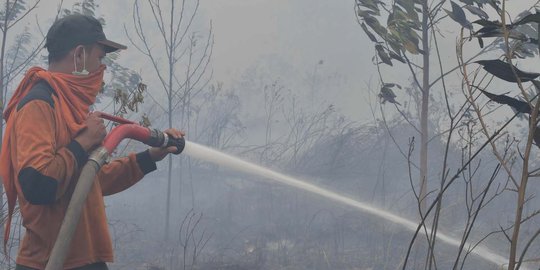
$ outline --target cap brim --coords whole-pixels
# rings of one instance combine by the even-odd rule
[[[108,40],[101,40],[97,42],[105,46],[105,49],[106,53],[114,52],[115,51],[119,50],[123,50],[127,49],[127,46],[121,44]]]

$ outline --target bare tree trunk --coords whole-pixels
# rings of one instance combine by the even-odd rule
[[[169,0],[167,1],[140,1],[146,3],[151,11],[163,46],[158,49],[149,43],[151,39],[146,36],[139,7],[139,1],[134,1],[134,12],[133,17],[135,24],[135,33],[141,44],[137,45],[132,38],[128,35],[131,42],[136,48],[149,58],[166,95],[167,101],[167,106],[160,106],[163,111],[163,116],[167,118],[168,128],[172,128],[174,121],[173,117],[175,108],[179,105],[186,104],[186,97],[189,98],[190,92],[197,87],[202,87],[197,91],[201,91],[207,82],[202,79],[206,71],[210,57],[207,51],[211,44],[211,31],[204,51],[195,64],[191,62],[192,53],[188,62],[182,63],[188,49],[180,45],[195,47],[194,42],[187,44],[186,38],[199,8],[199,0],[193,0],[193,6],[189,5],[188,0]],[[165,212],[164,238],[166,242],[170,238],[171,208],[173,180],[173,159],[169,155]],[[186,63],[188,67],[186,75],[186,84],[182,83],[176,72],[184,67]],[[177,195],[181,196],[183,187],[181,175],[174,176],[180,188]],[[168,61],[162,66],[158,55],[163,54],[164,50]],[[181,115],[179,124],[184,125],[185,116]],[[188,8],[194,9],[190,14],[185,13]],[[157,31],[154,26],[150,31]],[[176,69],[177,65],[183,65]],[[194,83],[189,82],[194,79]]]
[[[524,153],[522,157],[523,162],[521,180],[517,188],[518,196],[517,200],[513,231],[510,244],[510,250],[508,266],[508,270],[514,270],[516,265],[517,251],[521,226],[523,217],[523,209],[526,202],[526,191],[529,175],[529,162],[534,133],[538,118],[538,108],[540,104],[540,99],[537,99],[536,103],[529,120],[529,126],[527,142]],[[506,27],[506,1],[502,0],[502,6],[501,19],[503,26],[504,39],[506,46],[506,55],[509,63],[511,64],[510,60],[513,53],[508,45],[509,43],[509,31]],[[520,80],[518,78],[518,84],[523,93],[523,87]]]
[[[510,246],[510,252],[509,257],[508,270],[514,270],[516,262],[517,252],[520,230],[523,220],[523,209],[526,202],[526,191],[527,185],[529,178],[529,162],[531,154],[531,150],[533,143],[534,132],[536,128],[536,124],[538,120],[538,114],[539,116],[538,108],[540,105],[540,99],[537,99],[534,109],[529,120],[529,130],[528,135],[527,142],[524,153],[522,157],[523,161],[522,170],[521,181],[518,187],[518,194],[514,224],[514,226]]]
[[[430,59],[429,48],[429,35],[428,37],[429,29],[429,9],[427,0],[424,0],[422,6],[423,11],[422,16],[422,50],[424,51],[423,56],[423,70],[422,93],[421,116],[420,114],[421,128],[420,166],[420,189],[419,196],[421,204],[420,205],[421,212],[424,212],[426,204],[425,199],[427,187],[427,175],[428,167],[427,163],[428,159],[428,121],[429,99],[430,90],[429,77],[429,63]]]
[[[167,95],[168,99],[168,112],[167,110],[168,118],[168,128],[172,128],[172,114],[173,106],[172,102],[173,98],[173,87],[174,65],[174,46],[173,42],[174,24],[174,6],[175,2],[174,0],[170,2],[172,3],[170,18],[170,44],[168,44],[169,56],[169,83],[169,87]],[[171,206],[171,196],[172,174],[172,156],[169,155],[168,160],[168,169],[167,192],[166,219],[165,232],[165,240],[169,239],[170,208]]]
[[[4,27],[2,33],[2,42],[0,50],[0,92],[1,90],[0,98],[0,151],[2,150],[3,134],[3,126],[4,128],[3,119],[3,112],[5,101],[5,97],[6,91],[4,90],[5,86],[4,75],[4,65],[7,35],[7,28],[8,18],[7,14],[9,11],[9,0],[7,0],[5,10]],[[4,189],[3,190],[3,183],[0,187],[0,220],[7,220],[4,217],[3,205],[4,205],[3,197]],[[0,237],[3,241],[3,233]]]
[[[166,241],[169,237],[170,209],[171,205],[171,195],[172,173],[172,156],[168,156],[168,169],[167,192],[167,197],[166,216],[165,237]],[[173,48],[172,43],[169,48],[169,55],[172,57],[169,57],[169,80],[168,103],[168,128],[172,128],[172,95],[173,91],[172,86],[172,82],[174,74],[174,65],[172,62]],[[173,21],[174,16],[171,16],[171,26]],[[172,1],[173,5],[173,8],[171,8],[171,13],[174,8],[174,1]],[[171,36],[172,34],[172,28],[171,30]]]
[[[426,208],[427,180],[427,175],[428,167],[427,163],[428,159],[428,119],[430,87],[429,82],[429,36],[428,38],[429,30],[428,22],[429,18],[429,9],[427,0],[422,1],[422,44],[423,56],[422,77],[423,77],[421,89],[422,97],[420,119],[420,164],[420,177],[419,182],[420,186],[419,197],[419,211],[421,221],[424,217]],[[429,259],[431,250],[428,250],[427,254],[425,267],[426,267]],[[420,244],[416,248],[421,248],[424,246]]]

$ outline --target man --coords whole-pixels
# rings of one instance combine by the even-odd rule
[[[81,170],[88,158],[90,152],[101,144],[106,134],[104,123],[98,114],[88,112],[102,86],[105,66],[100,63],[107,53],[126,48],[126,46],[107,40],[99,21],[92,17],[75,14],[57,20],[48,31],[45,46],[49,53],[49,70],[34,67],[28,71],[10,101],[4,113],[6,124],[5,136],[0,157],[0,171],[8,199],[9,215],[5,233],[5,246],[8,240],[10,221],[17,198],[25,232],[16,261],[18,270],[44,269],[48,260],[75,185]],[[153,148],[137,154],[132,153],[127,157],[115,160],[101,168],[90,191],[64,265],[64,269],[107,270],[106,262],[113,262],[113,251],[106,218],[103,197],[122,191],[136,183],[146,174],[156,169],[155,162],[163,159],[166,155],[175,151],[175,147],[163,148]],[[170,129],[165,132],[176,138],[183,136],[181,131]]]

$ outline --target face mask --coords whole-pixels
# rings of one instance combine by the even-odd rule
[[[71,73],[74,75],[79,76],[86,76],[90,73],[86,70],[86,58],[85,49],[83,46],[83,67],[82,71],[79,72],[77,66],[76,58],[76,54],[74,52],[74,66],[75,70]]]
[[[69,74],[61,75],[64,81],[74,88],[79,89],[84,89],[85,92],[92,93],[96,95],[99,93],[102,87],[105,69],[107,68],[103,64],[93,72],[87,72],[84,76],[82,71],[77,74]]]

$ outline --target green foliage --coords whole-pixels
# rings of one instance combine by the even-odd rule
[[[475,15],[481,18],[482,19],[488,19],[489,17],[489,16],[485,11],[478,7],[470,5],[467,5],[463,7],[468,10],[468,11],[474,15]]]
[[[493,8],[498,12],[500,11],[499,4],[500,6],[500,1],[498,0],[459,0],[462,2],[468,5],[476,5],[480,8],[483,8],[485,4],[486,5],[490,5]]]
[[[512,53],[512,58],[520,58],[533,57],[539,54],[540,47],[538,25],[540,22],[540,14],[538,10],[533,13],[529,11],[525,11],[518,15],[512,23],[504,25],[499,21],[501,11],[499,1],[489,0],[460,0],[467,5],[462,7],[451,1],[452,11],[445,10],[449,16],[463,27],[473,31],[472,37],[477,38],[481,48],[484,48],[484,38],[499,38],[493,40],[494,44],[504,51],[508,50],[502,38],[506,29],[510,42],[508,44]],[[483,10],[488,5],[497,12],[497,19],[490,19],[488,13]],[[464,10],[479,18],[471,24],[468,22]],[[474,32],[473,24],[481,27]]]
[[[497,77],[503,80],[510,82],[518,82],[517,77],[522,82],[527,82],[536,79],[540,74],[540,73],[535,73],[525,72],[520,70],[516,67],[508,63],[498,59],[492,60],[480,60],[475,62],[483,66],[484,70]]]
[[[356,9],[357,18],[362,29],[374,44],[377,62],[390,66],[394,66],[395,61],[403,63],[407,63],[406,53],[416,55],[425,53],[420,47],[422,25],[420,19],[422,12],[422,1],[418,0],[395,0],[391,6],[381,1],[375,0],[356,0],[355,11]],[[396,96],[392,89],[395,85],[391,86],[381,78],[382,87],[378,96],[383,104],[386,102],[400,104],[395,100]],[[384,18],[387,20],[385,26],[380,20]]]
[[[479,90],[491,100],[498,103],[508,105],[517,113],[521,113],[530,114],[532,109],[531,104],[537,96],[537,92],[540,87],[540,82],[535,80],[540,76],[540,73],[528,72],[518,69],[507,57],[518,58],[534,57],[538,55],[540,44],[538,40],[539,36],[540,12],[537,10],[533,13],[529,11],[525,11],[520,14],[513,20],[509,18],[510,23],[503,25],[498,19],[492,20],[485,14],[480,12],[476,9],[467,8],[468,11],[481,18],[473,23],[481,27],[480,29],[472,33],[472,37],[477,37],[480,44],[480,48],[484,46],[483,38],[493,38],[494,47],[500,49],[504,59],[481,60],[474,62],[481,65],[485,71],[497,78],[509,82],[532,82],[535,87],[528,89],[522,89],[524,97],[533,97],[533,100],[527,100],[519,94],[517,98],[504,95],[493,94],[477,87]],[[498,16],[501,17],[500,9],[495,2],[488,2],[498,12]],[[475,1],[479,8],[483,7],[481,1]],[[537,88],[535,92],[533,88]]]
[[[513,98],[503,94],[498,95],[496,94],[491,93],[481,89],[478,89],[491,100],[500,104],[503,104],[508,105],[517,113],[522,113],[529,114],[532,112],[532,108],[529,104],[528,102],[519,99]]]
[[[528,15],[526,15],[515,23],[512,25],[521,25],[531,23],[533,22],[540,23],[540,13],[537,12],[536,14],[531,14],[529,12],[524,12]]]
[[[376,37],[370,32],[365,23],[361,23],[361,26],[363,30],[364,30],[366,34],[372,42],[378,43],[378,41]]]
[[[5,29],[7,24],[8,28],[10,24],[10,23],[15,20],[26,11],[27,7],[26,6],[26,1],[24,0],[19,0],[17,1],[13,1],[5,2],[5,4],[2,4],[0,12],[0,28]]]
[[[116,61],[119,55],[116,51],[115,53],[110,53],[103,59],[103,63],[107,66],[107,71],[111,73],[111,79],[105,86],[104,91],[104,95],[109,96],[113,96],[117,90],[128,91],[127,94],[130,93],[128,89],[134,89],[138,87],[142,80],[140,75],[134,71],[117,63]]]
[[[379,5],[385,6],[384,2],[377,0],[357,0],[356,3],[359,8],[358,12],[362,12],[363,15],[358,14],[363,17],[367,15],[374,15],[379,16],[380,12]]]
[[[469,5],[464,7],[472,14],[481,18],[472,23],[476,26],[480,26],[480,29],[473,31],[471,37],[475,37],[479,40],[480,47],[484,47],[483,39],[489,38],[493,38],[494,48],[499,48],[502,53],[502,59],[481,60],[474,62],[481,65],[486,72],[499,79],[509,82],[532,82],[536,90],[540,89],[540,82],[535,80],[540,76],[540,73],[528,72],[518,69],[507,57],[520,58],[533,57],[538,54],[540,44],[538,40],[539,34],[538,30],[540,22],[540,13],[537,9],[534,13],[525,10],[514,19],[510,18],[506,20],[511,22],[504,25],[498,20],[502,14],[501,10],[498,6],[498,2],[492,1],[461,1]],[[531,100],[526,101],[526,99],[520,95],[516,98],[504,95],[493,94],[477,87],[485,96],[497,103],[509,105],[515,112],[529,114],[531,113]],[[498,12],[497,19],[490,19],[482,9],[483,4],[488,4]],[[536,98],[538,94],[533,90],[522,89],[524,97],[531,97]],[[478,6],[471,6],[474,4]]]
[[[467,19],[465,13],[461,7],[452,1],[451,0],[452,11],[445,9],[445,11],[448,15],[451,18],[455,21],[459,23],[462,27],[472,30],[472,26],[470,22]]]
[[[376,0],[356,0],[356,13],[361,23],[362,28],[371,41],[375,43],[375,49],[379,58],[385,64],[392,66],[392,60],[396,60],[400,62],[405,63],[403,55],[406,52],[413,54],[423,53],[419,46],[420,38],[418,33],[421,27],[419,19],[419,13],[422,10],[416,6],[421,2],[413,0],[397,0],[389,9],[384,2]],[[381,23],[377,17],[383,17],[382,11],[387,12],[386,26]]]
[[[513,52],[513,56],[518,58],[533,57],[538,54],[538,48],[540,45],[538,37],[538,24],[540,21],[540,14],[538,11],[534,14],[527,11],[518,16],[518,20],[514,23],[503,25],[497,20],[481,19],[474,22],[476,24],[482,26],[479,30],[473,33],[473,37],[478,38],[481,47],[483,47],[483,38],[499,38],[504,37],[504,28],[506,28],[510,42],[510,46]],[[505,50],[505,46],[502,38],[494,41],[501,49]]]
[[[386,52],[383,46],[379,44],[378,44],[374,46],[376,49],[380,60],[384,63],[391,66],[393,65],[391,59],[391,57]]]
[[[144,102],[144,94],[147,89],[147,85],[143,83],[138,83],[137,87],[129,93],[128,92],[118,88],[116,90],[113,99],[115,103],[119,105],[116,114],[120,116],[123,116],[128,113],[128,110],[134,112],[138,112],[139,105]],[[142,121],[145,122],[147,121]]]
[[[389,102],[394,104],[401,105],[400,103],[395,100],[396,96],[392,89],[392,88],[396,87],[400,89],[401,89],[401,86],[397,84],[389,83],[385,83],[381,89],[381,90],[378,96],[381,100],[381,103]]]
[[[494,38],[493,43],[495,48],[500,48],[504,57],[519,58],[533,57],[539,54],[540,43],[539,36],[540,12],[537,10],[533,13],[529,11],[525,11],[520,14],[510,23],[504,25],[498,20],[501,16],[501,12],[498,1],[476,0],[460,1],[466,4],[465,9],[473,15],[480,18],[471,24],[464,25],[466,18],[463,10],[453,2],[451,2],[453,10],[451,13],[447,11],[448,15],[463,27],[473,30],[471,37],[477,38],[481,48],[484,48],[484,39],[489,38]],[[516,67],[505,61],[497,59],[476,61],[489,73],[500,79],[510,82],[518,82],[518,77],[521,82],[530,81],[540,76],[540,74],[521,71]],[[481,9],[487,4],[497,11],[498,15],[497,19],[490,19],[487,13]],[[480,26],[480,29],[474,31],[471,25]],[[508,37],[508,45],[503,38]]]

